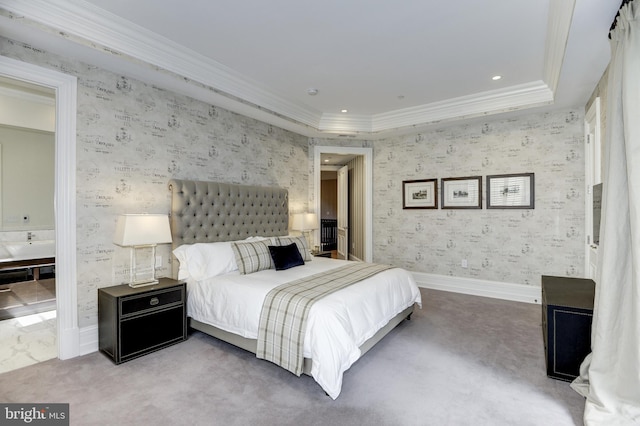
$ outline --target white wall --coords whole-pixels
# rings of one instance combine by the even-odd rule
[[[0,126],[0,149],[2,159],[0,165],[1,172],[2,222],[0,230],[4,231],[21,230],[41,230],[54,228],[54,160],[55,142],[53,133],[27,129]]]
[[[0,238],[6,241],[24,238],[23,234],[6,233],[17,230],[54,230],[53,186],[54,166],[55,98],[51,90],[28,87],[26,83],[2,81],[0,85],[0,154],[2,158],[0,179],[1,183],[1,199],[0,231],[6,231]]]

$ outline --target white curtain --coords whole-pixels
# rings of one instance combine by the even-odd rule
[[[619,425],[640,424],[640,27],[638,22],[640,0],[634,0],[622,6],[615,27],[611,32],[612,59],[610,63],[606,105],[607,137],[605,141],[602,220],[592,334],[592,352],[581,365],[581,376],[572,383],[572,387],[586,397],[584,420],[586,425]]]

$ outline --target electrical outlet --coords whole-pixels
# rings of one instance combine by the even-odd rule
[[[468,266],[467,259],[462,259],[461,264],[462,268],[467,268]]]
[[[163,263],[163,259],[161,255],[157,255],[155,258],[155,267],[157,268],[162,267]]]

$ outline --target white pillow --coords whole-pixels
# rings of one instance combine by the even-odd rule
[[[217,242],[213,243],[199,243],[188,245],[182,245],[173,251],[180,264],[178,279],[182,280],[190,278],[197,280],[201,280],[223,274],[238,270],[234,253],[231,247],[231,242]]]
[[[244,241],[259,241],[272,240],[272,238],[271,237],[255,236],[249,236],[251,237],[247,237]]]
[[[239,270],[235,255],[231,245],[232,241],[228,242],[200,243],[182,245],[174,250],[173,253],[179,261],[179,267],[178,280],[185,280],[192,278],[195,280],[201,280]],[[255,241],[272,240],[269,238],[258,236],[250,236],[245,241]]]

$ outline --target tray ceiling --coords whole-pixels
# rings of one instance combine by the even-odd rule
[[[619,5],[619,1],[575,0],[462,0],[453,2],[410,0],[401,2],[328,0],[312,3],[295,0],[191,1],[149,0],[30,1],[0,0],[0,35],[34,43],[55,53],[70,55],[108,69],[141,78],[200,99],[309,136],[342,135],[369,137],[451,121],[534,108],[583,107],[609,62],[608,29]]]

